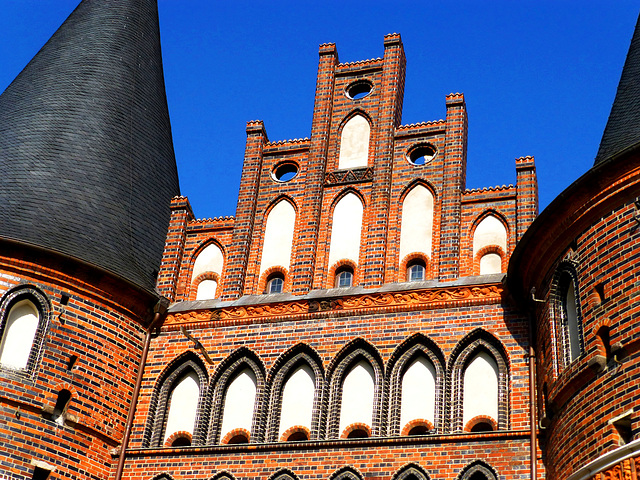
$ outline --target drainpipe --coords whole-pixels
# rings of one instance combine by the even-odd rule
[[[166,298],[161,298],[154,308],[154,316],[146,332],[145,336],[144,345],[138,368],[138,373],[134,390],[132,397],[120,450],[117,468],[115,476],[115,480],[121,480],[124,466],[126,449],[127,449],[131,433],[134,417],[139,395],[150,344],[152,332],[154,328],[164,316],[167,310],[169,302]]]
[[[537,443],[536,394],[535,371],[535,359],[536,357],[533,345],[534,338],[533,323],[534,313],[529,313],[529,366],[530,412],[530,476],[531,480],[537,480]]]

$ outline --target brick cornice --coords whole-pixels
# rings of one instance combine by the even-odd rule
[[[504,288],[501,283],[434,288],[395,292],[385,292],[318,299],[308,299],[242,306],[225,306],[218,308],[194,310],[170,313],[165,320],[163,330],[178,330],[181,326],[202,327],[221,326],[299,320],[314,318],[335,317],[366,314],[379,314],[393,312],[427,310],[464,307],[477,305],[498,304],[503,300]]]

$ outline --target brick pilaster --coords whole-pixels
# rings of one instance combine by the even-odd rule
[[[522,157],[516,159],[516,172],[517,182],[516,187],[517,193],[516,197],[517,209],[516,213],[517,223],[517,236],[516,240],[519,240],[533,221],[538,216],[538,187],[536,170],[534,157],[530,156]]]
[[[156,283],[156,288],[161,295],[175,302],[179,275],[185,249],[187,223],[195,218],[194,217],[190,204],[186,197],[174,197],[171,201],[170,207],[171,211],[170,221],[160,268]]]
[[[451,280],[459,277],[460,252],[461,202],[462,193],[465,188],[466,180],[467,115],[464,94],[448,94],[446,101],[446,141],[443,168],[443,187],[441,205],[440,253],[439,280]]]
[[[382,80],[381,111],[375,139],[374,175],[371,202],[368,215],[369,219],[368,230],[363,236],[365,252],[363,286],[379,286],[383,284],[384,279],[387,243],[388,219],[392,172],[393,168],[393,152],[395,128],[400,125],[404,90],[406,60],[400,34],[395,34],[385,35]]]
[[[311,144],[308,158],[306,179],[304,195],[304,202],[301,206],[299,217],[300,226],[297,241],[294,247],[294,262],[292,266],[293,293],[300,294],[307,292],[311,289],[314,274],[322,201],[324,174],[326,169],[328,144],[333,101],[335,70],[338,63],[338,56],[335,44],[320,44],[319,55],[319,61],[311,135]]]
[[[264,145],[269,141],[262,121],[249,121],[247,125],[247,137],[244,161],[231,245],[229,247],[226,262],[226,274],[221,298],[225,300],[235,299],[243,295],[246,271],[254,225],[259,186],[259,179],[262,166]]]

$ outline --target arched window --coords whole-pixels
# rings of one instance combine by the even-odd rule
[[[288,469],[281,469],[281,470],[277,472],[268,479],[270,480],[298,480],[296,475],[290,470]]]
[[[269,211],[265,227],[260,268],[260,277],[266,271],[274,266],[278,266],[288,270],[290,266],[291,255],[295,224],[296,213],[294,208],[289,201],[282,199]]]
[[[195,372],[191,370],[178,380],[174,387],[171,390],[169,398],[166,426],[163,443],[167,446],[187,446],[191,445],[191,441],[194,433],[197,409],[200,397],[200,391],[199,378]]]
[[[344,288],[353,286],[353,276],[354,278],[353,269],[349,266],[346,265],[341,267],[336,270],[335,281],[335,288]]]
[[[6,294],[0,305],[0,367],[28,372],[34,368],[39,357],[48,323],[49,311],[49,303],[44,295],[34,288],[27,286],[23,286],[15,289]]]
[[[329,480],[362,480],[362,475],[351,467],[342,467],[332,474],[329,478]]]
[[[388,363],[389,379],[388,401],[389,405],[389,424],[388,435],[421,435],[432,433],[436,429],[442,432],[443,413],[445,366],[444,357],[438,346],[430,339],[422,334],[414,334],[397,347],[393,353]]]
[[[203,443],[202,428],[200,423],[208,380],[206,370],[198,357],[189,351],[175,360],[159,378],[149,408],[149,418],[143,441],[144,446],[179,446],[198,445]]]
[[[503,222],[494,215],[490,214],[483,218],[475,229],[473,236],[473,257],[477,264],[477,272],[481,275],[498,273],[502,273],[502,254],[506,254],[507,250],[507,241],[508,237],[506,228]]]
[[[560,334],[559,344],[562,348],[565,366],[569,364],[578,358],[582,353],[582,326],[580,308],[579,293],[577,287],[577,274],[573,265],[569,262],[564,262],[559,268],[554,280],[555,286],[556,309],[556,314],[559,318],[558,330]]]
[[[248,435],[242,435],[242,432],[251,432],[253,424],[254,410],[257,391],[257,379],[255,374],[251,368],[244,368],[231,380],[226,390],[223,407],[221,433],[222,440],[221,443],[247,443],[250,439]]]
[[[454,349],[451,358],[450,377],[452,378],[451,423],[454,431],[475,432],[509,428],[509,371],[506,351],[500,342],[492,335],[481,329],[476,329],[463,338]]]
[[[223,270],[224,258],[222,250],[216,244],[212,243],[205,247],[197,256],[194,263],[192,275],[192,282],[197,289],[196,298],[194,299],[201,300],[215,298],[217,283],[213,278],[219,278]],[[209,282],[206,284],[200,287],[204,282]]]
[[[280,420],[279,435],[280,440],[285,441],[308,440],[312,423],[316,381],[314,372],[309,366],[304,364],[297,367],[290,375],[286,381],[282,393],[282,400],[280,412]]]
[[[466,466],[457,477],[457,480],[497,480],[498,476],[496,472],[488,465],[481,461],[477,460]]]
[[[352,366],[343,381],[342,388],[342,399],[341,403],[339,431],[348,438],[353,438],[365,429],[355,429],[345,434],[348,427],[354,424],[363,424],[371,428],[373,422],[374,404],[375,382],[375,375],[373,369],[369,363],[363,360],[360,360]]]
[[[407,267],[407,273],[406,275],[407,281],[413,282],[414,281],[424,281],[426,274],[426,266],[424,260],[418,258],[408,262]]]
[[[348,169],[362,167],[368,166],[368,152],[370,133],[370,126],[368,121],[361,115],[355,115],[344,125],[341,135],[338,169]]]
[[[480,351],[470,360],[464,371],[463,404],[463,423],[465,430],[474,432],[483,431],[491,431],[496,429],[498,414],[498,367],[496,361],[486,351]]]
[[[270,294],[275,294],[283,292],[284,284],[284,275],[280,272],[275,272],[268,277],[266,285],[266,289],[265,293]]]
[[[26,369],[39,323],[39,316],[38,311],[30,300],[22,300],[14,304],[10,309],[4,324],[2,339],[0,346],[0,364],[3,366],[18,369]]]
[[[350,192],[340,199],[334,208],[331,235],[331,239],[328,266],[332,266],[341,260],[350,260],[354,265],[358,264],[361,239],[362,221],[364,208],[361,199],[355,194]]]
[[[434,207],[434,199],[433,195],[429,189],[422,185],[415,185],[407,194],[404,198],[402,205],[402,212],[399,257],[401,261],[409,255],[413,253],[418,253],[430,258],[432,251],[433,223]]]
[[[425,471],[419,466],[415,464],[409,464],[404,467],[400,469],[392,479],[393,480],[429,480],[429,477]]]
[[[401,416],[400,423],[403,433],[410,435],[426,434],[430,430],[429,425],[433,426],[435,422],[436,388],[436,370],[432,362],[421,354],[413,360],[407,367],[402,377],[401,389]]]

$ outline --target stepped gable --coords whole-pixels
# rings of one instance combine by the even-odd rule
[[[159,267],[170,216],[170,199],[180,193],[165,92],[161,55],[157,5],[155,0],[125,0],[111,1],[83,0],[69,17],[0,97],[0,237],[41,247],[73,257],[108,271],[147,290],[155,288],[155,270]]]
[[[596,165],[640,146],[640,18],[639,18],[633,35],[612,108],[603,135],[595,161]]]

